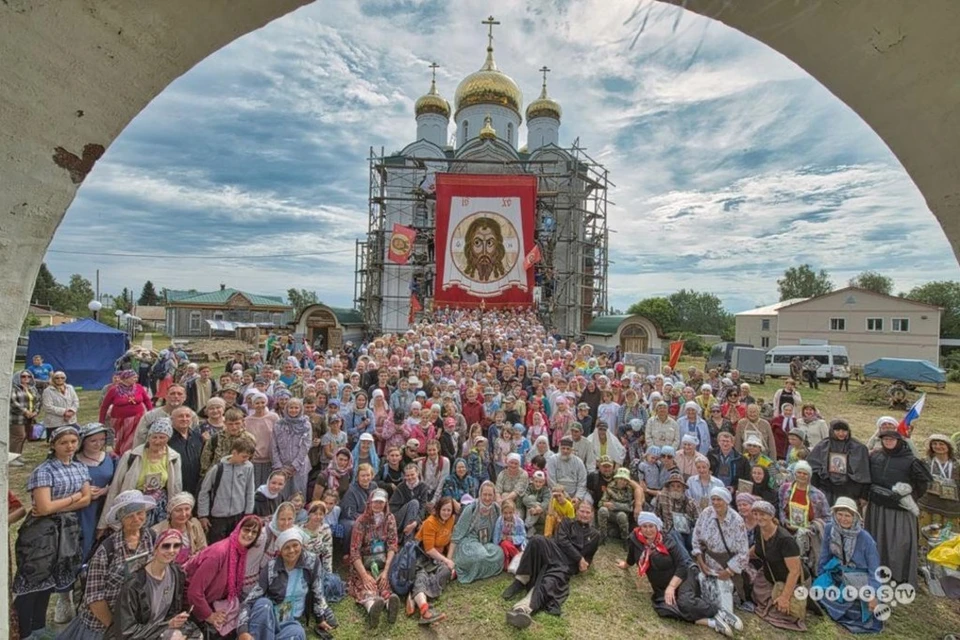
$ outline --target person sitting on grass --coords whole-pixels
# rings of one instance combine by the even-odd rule
[[[443,589],[456,575],[453,557],[454,546],[452,542],[452,535],[455,522],[453,499],[444,496],[437,503],[433,512],[426,520],[417,533],[417,540],[421,542],[424,555],[419,561],[414,583],[406,603],[406,612],[409,617],[419,612],[419,624],[430,625],[444,618],[444,614],[437,613],[429,604],[429,600],[438,598]]]
[[[356,521],[352,529],[349,554],[350,574],[348,585],[348,593],[365,611],[369,628],[374,630],[379,624],[381,615],[386,608],[389,623],[393,624],[396,620],[400,605],[398,596],[392,592],[388,577],[390,567],[398,548],[397,522],[387,507],[387,494],[381,489],[376,489],[371,495],[364,512]]]
[[[541,610],[554,615],[560,615],[562,606],[569,595],[569,583],[572,576],[588,571],[600,543],[600,532],[592,525],[594,513],[590,502],[581,502],[577,509],[576,518],[561,521],[555,539],[537,535],[530,539],[520,561],[514,581],[501,595],[508,601],[526,591],[525,596],[506,613],[507,624],[525,630],[532,622],[532,615]]]
[[[674,619],[709,627],[722,635],[733,637],[733,629],[743,629],[742,621],[702,597],[698,578],[699,571],[673,537],[663,535],[663,523],[655,514],[644,512],[637,517],[638,527],[634,529],[628,541],[627,560],[618,561],[617,565],[621,570],[636,565],[639,578],[646,577],[652,589],[651,600],[655,611],[659,617]]]

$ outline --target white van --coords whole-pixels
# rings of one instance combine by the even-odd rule
[[[795,356],[799,357],[802,362],[812,356],[818,360],[821,364],[818,370],[818,379],[830,381],[834,378],[849,377],[849,366],[848,353],[846,347],[837,345],[792,345],[788,346],[777,346],[767,352],[765,362],[765,375],[772,377],[790,377],[790,363]]]

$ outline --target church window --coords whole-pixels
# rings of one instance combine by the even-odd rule
[[[508,143],[513,144],[513,125],[512,123],[508,123],[507,128],[507,141]]]
[[[463,134],[463,142],[466,143],[468,139],[469,131],[469,125],[467,120],[464,120],[462,124]]]

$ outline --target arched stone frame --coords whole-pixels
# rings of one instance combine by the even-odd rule
[[[10,63],[0,66],[0,83],[7,99],[0,108],[0,140],[7,151],[0,159],[0,272],[0,299],[7,303],[7,313],[0,315],[0,379],[11,379],[14,350],[37,272],[55,231],[80,184],[119,133],[168,84],[224,45],[305,4],[310,0],[234,0],[227,2],[87,3],[35,3],[15,0],[0,3],[0,55]],[[906,4],[861,2],[773,3],[758,12],[754,1],[667,0],[727,24],[763,42],[798,64],[859,114],[888,145],[919,188],[955,251],[960,253],[960,162],[960,112],[948,97],[956,81],[956,66],[946,62],[960,58],[960,43],[954,29],[960,18],[960,3],[944,0],[926,2],[923,12],[908,9]],[[6,600],[0,603],[0,637],[7,636]],[[0,585],[7,586],[7,557],[0,555]],[[0,439],[6,440],[8,415],[0,413]],[[0,407],[9,399],[10,386],[0,386]],[[7,531],[7,512],[0,509],[0,531]],[[0,469],[0,486],[6,487],[7,471]]]
[[[650,349],[650,343],[651,335],[647,328],[638,320],[629,320],[619,329],[619,342],[622,352],[627,353],[647,353]]]

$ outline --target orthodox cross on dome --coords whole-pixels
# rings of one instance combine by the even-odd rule
[[[538,70],[543,74],[543,86],[545,89],[546,85],[546,81],[547,75],[551,70],[546,65],[545,65]]]
[[[436,69],[440,68],[440,65],[433,61],[429,67],[432,71],[432,80],[435,84],[436,76]]]
[[[493,27],[502,23],[494,19],[494,16],[490,15],[486,20],[480,22],[482,24],[487,25],[489,30],[488,35],[488,50],[493,50]]]

